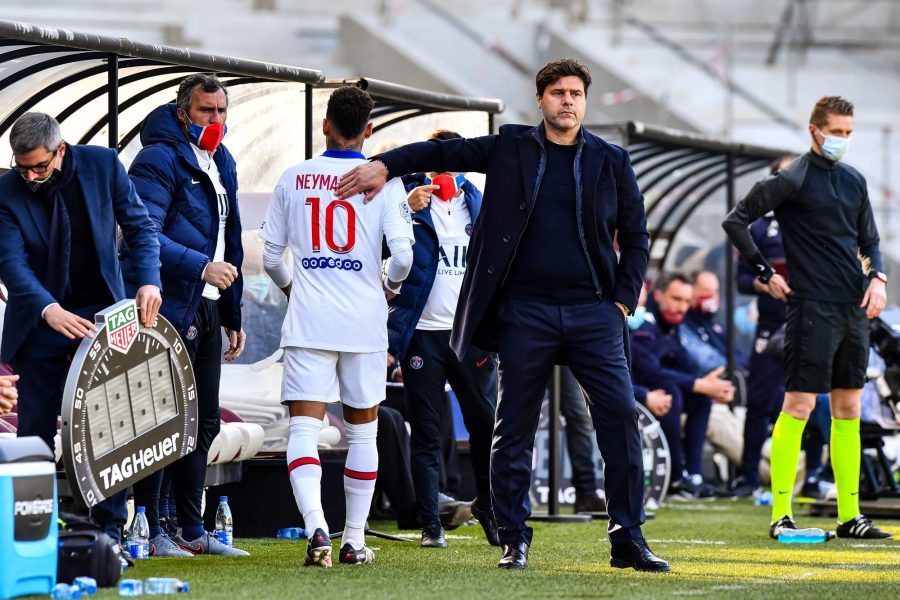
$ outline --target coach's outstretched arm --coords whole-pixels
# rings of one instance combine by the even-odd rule
[[[436,139],[408,144],[374,157],[366,164],[360,165],[349,171],[342,177],[338,187],[339,199],[345,199],[360,193],[365,193],[365,202],[372,200],[388,179],[416,172],[486,172],[487,166],[498,137],[497,134],[475,138]]]

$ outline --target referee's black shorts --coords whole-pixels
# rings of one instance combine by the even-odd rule
[[[828,302],[803,299],[791,299],[788,303],[786,315],[785,348],[785,374],[787,391],[818,393],[828,392],[835,388],[862,388],[865,382],[869,353],[869,324],[864,309],[857,304]]]

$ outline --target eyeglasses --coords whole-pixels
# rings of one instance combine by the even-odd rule
[[[22,166],[15,163],[15,156],[12,157],[10,163],[10,169],[15,170],[21,175],[24,176],[30,171],[36,175],[42,175],[48,172],[51,168],[50,166],[56,158],[59,149],[52,151],[52,157],[46,161],[46,162],[31,166]]]

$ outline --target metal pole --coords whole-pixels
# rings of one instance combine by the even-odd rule
[[[727,356],[728,374],[733,373],[735,368],[735,356],[734,339],[735,335],[734,318],[735,296],[735,268],[733,246],[726,237],[725,246],[725,280],[722,286],[725,292],[725,314],[727,349]],[[735,205],[735,155],[730,151],[726,156],[726,212],[730,213]]]
[[[108,144],[110,148],[118,150],[118,55],[110,53],[107,59],[108,89],[107,87],[108,105]]]
[[[305,158],[308,160],[312,158],[313,148],[312,128],[313,126],[313,88],[311,84],[307,83],[305,86],[305,113],[304,117],[305,125]]]
[[[529,520],[542,521],[571,522],[591,522],[592,516],[585,514],[560,514],[559,500],[560,482],[560,411],[561,389],[561,373],[560,368],[557,364],[554,368],[551,380],[551,390],[548,414],[549,418],[548,461],[548,510],[546,514],[532,514]]]

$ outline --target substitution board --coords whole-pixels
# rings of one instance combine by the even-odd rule
[[[99,330],[93,338],[85,338],[77,349],[68,374],[62,405],[62,448],[67,477],[74,493],[78,490],[86,505],[90,507],[194,450],[197,427],[196,385],[190,360],[182,340],[170,322],[160,315],[155,326],[148,328],[140,325],[135,300],[124,300],[95,315]]]

